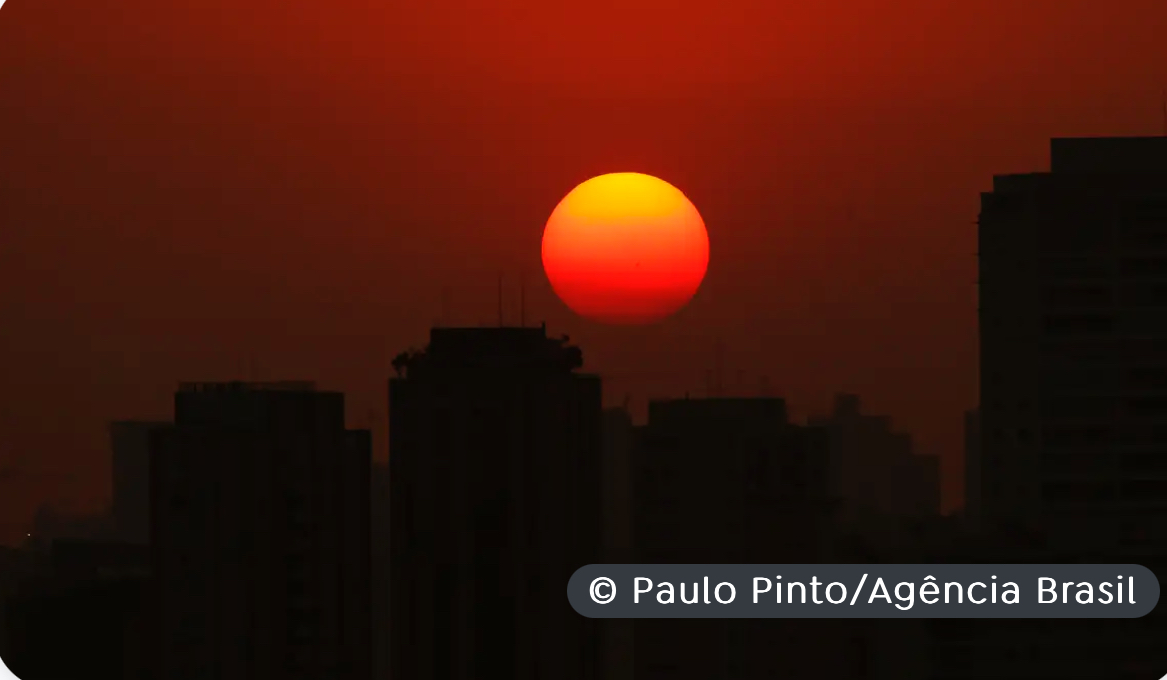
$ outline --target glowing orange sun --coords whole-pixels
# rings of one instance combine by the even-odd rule
[[[696,293],[708,269],[709,241],[705,225],[696,208],[681,191],[661,179],[638,173],[614,173],[595,177],[577,186],[560,201],[545,226],[542,243],[542,259],[550,284],[565,304],[581,316],[611,324],[644,324],[662,320],[682,308]]]

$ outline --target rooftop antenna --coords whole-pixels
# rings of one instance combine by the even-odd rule
[[[1162,93],[1161,106],[1162,104],[1163,128],[1163,135],[1167,137],[1167,88],[1164,88]]]
[[[502,327],[504,322],[503,317],[503,277],[501,273],[498,274],[498,289],[497,293],[498,301],[497,299],[498,307],[498,323],[499,327]]]

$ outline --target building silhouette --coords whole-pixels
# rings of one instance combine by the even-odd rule
[[[6,659],[11,658],[12,654],[11,642],[8,627],[8,615],[10,599],[16,596],[22,583],[32,571],[35,563],[30,557],[30,551],[26,548],[13,548],[5,546],[0,546],[0,659]]]
[[[785,402],[777,398],[712,398],[654,401],[649,404],[647,425],[637,428],[634,455],[634,540],[636,563],[813,563],[827,560],[832,506],[829,496],[829,441],[825,428],[796,425],[788,420]],[[684,680],[690,678],[843,677],[872,678],[868,640],[861,626],[848,621],[665,619],[635,620],[635,677],[639,680]],[[825,638],[834,641],[833,651],[826,655]]]
[[[967,475],[981,481],[980,510],[987,524],[1041,535],[1049,545],[1077,552],[1135,550],[1167,542],[1167,426],[1167,138],[1088,138],[1051,140],[1051,172],[995,176],[992,191],[982,195],[979,236],[982,455],[969,460],[981,466]]]
[[[828,441],[825,430],[790,424],[782,398],[708,398],[649,402],[647,424],[637,432],[634,471],[635,494],[634,527],[636,561],[643,563],[742,563],[757,560],[780,562],[820,555],[820,540],[828,509]],[[758,543],[757,536],[783,529],[783,541]]]
[[[36,544],[46,548],[57,539],[80,541],[107,542],[117,539],[112,516],[107,507],[95,512],[76,513],[59,510],[46,502],[40,506],[34,514],[32,530],[26,542]]]
[[[82,513],[63,512],[48,504],[42,504],[35,513],[32,529],[28,538],[45,549],[58,539],[104,543],[128,543],[144,545],[149,541],[149,444],[151,432],[169,426],[169,423],[145,421],[114,421],[109,424],[111,463],[110,469],[111,495],[110,503],[99,511]]]
[[[601,546],[601,386],[599,377],[581,374],[582,352],[562,339],[548,338],[544,328],[434,328],[425,351],[407,352],[394,361],[399,376],[390,381],[390,584],[392,677],[414,680],[487,678],[588,680],[596,676],[600,661],[597,625],[572,611],[563,591],[569,577],[578,567],[597,561]]]
[[[343,394],[316,391],[310,383],[200,383],[183,385],[175,395],[175,424],[151,434],[152,563],[157,596],[156,623],[159,678],[318,679],[366,680],[370,672],[369,480],[371,445],[368,431],[346,430]]]
[[[138,421],[115,421],[110,424],[112,495],[110,509],[112,527],[111,532],[117,540],[130,543],[145,544],[149,541],[150,506],[149,501],[149,455],[150,433],[161,428],[168,427],[169,423]]]
[[[374,463],[371,472],[370,522],[371,536],[371,578],[370,582],[372,631],[371,654],[372,678],[387,679],[390,673],[389,654],[390,631],[389,592],[390,569],[389,562],[389,517],[390,507],[389,470],[387,464]]]
[[[42,547],[24,549],[28,564],[16,589],[9,592],[3,610],[5,639],[3,649],[3,662],[21,680],[50,680],[70,678],[116,678],[120,680],[147,680],[158,677],[154,674],[154,647],[149,617],[151,611],[148,549],[140,545],[60,539]]]
[[[1167,577],[1167,395],[1167,138],[1052,139],[1050,172],[993,177],[993,191],[982,195],[979,235],[981,405],[967,417],[966,487],[969,524],[981,534],[946,557],[950,562],[1137,563]],[[1158,610],[1136,620],[933,621],[933,678],[1155,678],[1167,667],[1167,618]]]
[[[608,564],[626,564],[635,562],[633,524],[633,460],[635,448],[635,428],[631,416],[625,408],[608,408],[603,413],[602,433],[603,441],[601,466],[602,480],[602,540],[600,562]],[[602,677],[606,680],[633,680],[635,671],[634,663],[635,651],[635,621],[631,619],[610,619],[597,622],[601,638],[600,645]]]
[[[982,465],[981,461],[982,449],[979,411],[974,409],[965,413],[964,426],[964,493],[965,497],[963,515],[965,527],[972,532],[980,532],[982,525]]]
[[[829,442],[829,495],[840,503],[840,512],[835,516],[842,522],[854,523],[883,519],[890,521],[937,517],[940,513],[939,459],[935,456],[915,454],[910,434],[893,430],[890,417],[862,414],[860,397],[849,394],[838,394],[835,399],[833,412],[829,416],[811,418],[808,423],[826,430]]]
[[[636,428],[628,411],[623,408],[610,408],[603,411],[602,432],[603,441],[601,466],[602,476],[602,559],[608,563],[628,563],[634,560],[633,509],[633,470],[636,441]]]

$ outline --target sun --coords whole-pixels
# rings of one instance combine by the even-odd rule
[[[575,187],[557,205],[545,226],[542,243],[542,261],[549,280],[559,298],[577,314],[602,323],[631,325],[652,323],[671,316],[689,302],[703,282],[709,262],[709,242],[706,226],[695,206],[680,190],[665,181],[646,174],[625,172],[599,175]]]

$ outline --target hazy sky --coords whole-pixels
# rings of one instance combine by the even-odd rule
[[[96,508],[108,494],[108,419],[168,417],[177,380],[306,377],[348,393],[351,422],[378,427],[378,458],[384,458],[385,382],[393,354],[424,342],[448,288],[449,323],[495,322],[497,273],[506,274],[508,322],[517,322],[518,281],[527,280],[527,317],[582,344],[588,368],[605,374],[610,401],[703,393],[721,340],[724,393],[756,394],[762,377],[801,414],[824,408],[834,390],[855,391],[945,460],[947,506],[959,503],[962,413],[977,402],[975,218],[992,174],[1046,169],[1050,136],[1161,134],[1167,69],[1167,3],[1160,1],[1039,0],[988,2],[791,2],[756,0],[560,3],[507,0],[452,2],[149,0],[8,0],[0,13],[0,475],[0,540],[18,536],[40,500]],[[712,244],[707,283],[687,310],[660,326],[635,330],[599,327],[576,318],[553,297],[540,270],[541,226],[560,198],[581,180],[610,170],[655,173],[685,191],[705,216]]]

